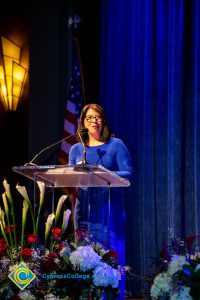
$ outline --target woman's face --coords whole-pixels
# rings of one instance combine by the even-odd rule
[[[103,127],[103,120],[100,114],[100,113],[95,110],[91,108],[86,112],[86,115],[84,121],[84,125],[88,130],[88,134],[91,135],[95,135],[99,137],[101,133],[101,131]]]

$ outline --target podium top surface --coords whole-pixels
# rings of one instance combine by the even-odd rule
[[[30,164],[32,165],[18,166],[13,166],[12,170],[34,181],[38,180],[44,182],[46,186],[53,187],[126,187],[130,186],[130,181],[119,176],[115,173],[99,165],[48,165],[40,166]]]

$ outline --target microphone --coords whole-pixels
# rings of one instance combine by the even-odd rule
[[[81,133],[83,133],[83,134],[88,132],[88,129],[87,128],[83,129],[82,129],[76,133],[78,134],[80,140],[83,147],[83,154],[82,165],[86,165],[87,164],[86,159],[86,148],[82,138]]]
[[[48,150],[53,147],[65,140],[67,140],[73,136],[76,136],[74,135],[78,134],[80,138],[81,140],[82,138],[80,136],[81,136],[80,133],[85,133],[89,130],[87,129],[79,129],[81,130],[77,131],[74,133],[66,137],[59,140],[52,144],[51,144],[48,146],[44,148],[32,158],[30,162],[24,165],[34,164],[34,162],[41,154],[47,150]]]

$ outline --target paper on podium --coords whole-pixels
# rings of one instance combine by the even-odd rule
[[[50,165],[40,166],[34,165],[16,166],[12,168],[12,170],[26,177],[35,181],[38,180],[43,181],[47,186],[58,187],[126,187],[130,186],[130,182],[126,179],[125,179],[110,171],[102,166],[98,165]]]

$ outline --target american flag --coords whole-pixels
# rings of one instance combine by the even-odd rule
[[[72,47],[73,53],[72,51],[73,59],[72,70],[72,74],[69,87],[69,92],[66,105],[64,124],[64,131],[63,138],[66,138],[76,132],[79,120],[80,112],[84,105],[84,87],[81,70],[81,64],[80,57],[78,40],[75,38],[73,38],[72,43]],[[61,145],[61,148],[59,156],[59,163],[64,165],[68,163],[69,152],[72,145],[76,143],[75,135],[68,139],[63,141]]]

